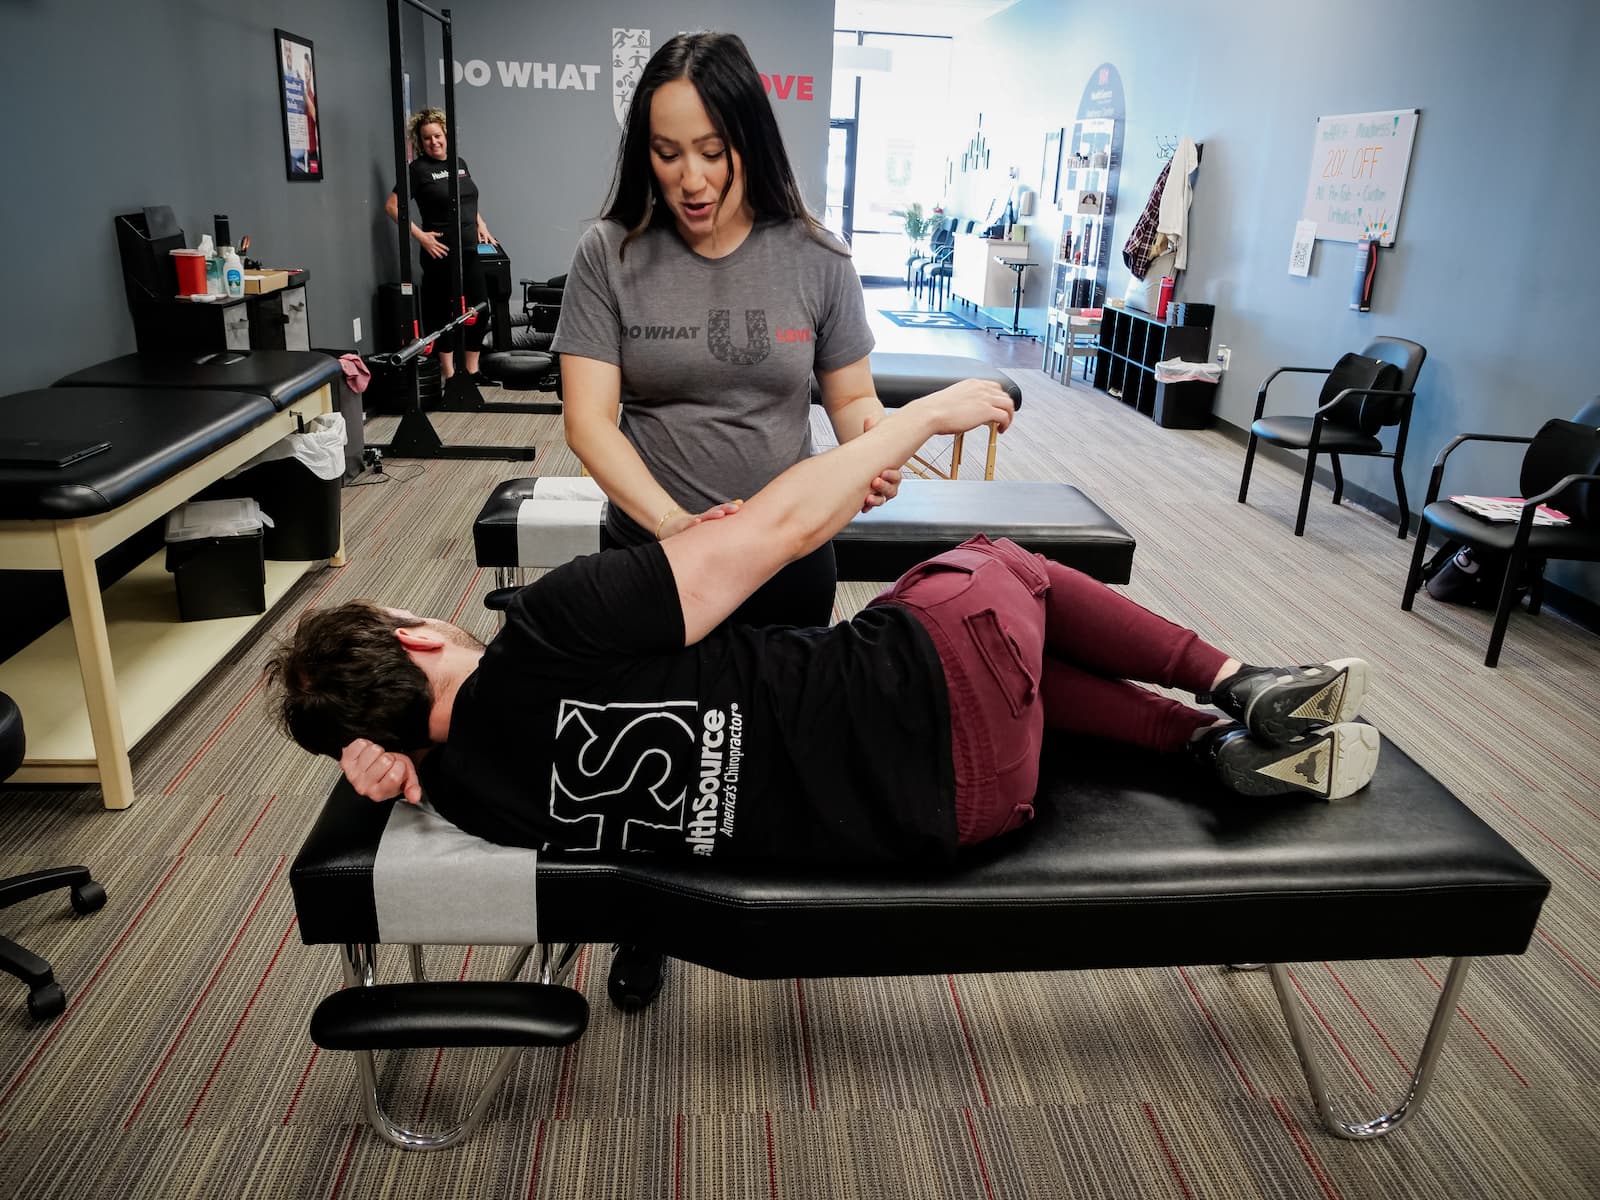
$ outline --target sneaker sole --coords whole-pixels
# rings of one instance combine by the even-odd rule
[[[1358,715],[1365,696],[1370,670],[1367,661],[1357,658],[1332,660],[1324,665],[1337,673],[1325,682],[1288,680],[1265,689],[1252,699],[1243,716],[1243,722],[1254,736],[1275,744],[1290,743],[1326,726],[1352,721]]]
[[[1221,749],[1216,762],[1217,774],[1230,790],[1245,796],[1266,796],[1305,793],[1329,800],[1344,799],[1367,785],[1376,771],[1381,742],[1377,729],[1363,723],[1343,723],[1324,727],[1306,738],[1284,746],[1270,746],[1239,737]]]

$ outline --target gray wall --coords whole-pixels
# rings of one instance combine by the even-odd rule
[[[313,273],[308,299],[313,345],[350,346],[353,317],[362,317],[365,349],[373,349],[373,296],[378,279],[393,274],[394,241],[380,204],[393,176],[385,7],[381,0],[285,0],[251,6],[212,0],[159,0],[131,5],[91,0],[7,2],[3,16],[9,78],[26,102],[9,123],[15,167],[0,310],[7,352],[0,359],[0,393],[47,385],[65,372],[134,349],[112,223],[113,215],[160,203],[172,206],[191,243],[211,230],[213,212],[229,213],[235,238],[249,233],[253,255],[272,265],[305,266]],[[285,177],[273,27],[282,27],[314,42],[326,179],[319,183],[289,183]]]
[[[1133,9],[1075,0],[1024,0],[956,40],[959,134],[980,110],[996,156],[1037,179],[1045,129],[1070,126],[1087,73],[1104,60],[1120,68],[1127,100],[1128,120],[1110,293],[1119,296],[1128,279],[1119,252],[1159,170],[1154,138],[1185,133],[1206,146],[1190,216],[1191,254],[1177,297],[1218,305],[1214,342],[1233,347],[1232,366],[1219,393],[1219,414],[1231,424],[1247,426],[1260,380],[1276,365],[1327,363],[1379,333],[1409,337],[1428,347],[1404,474],[1414,507],[1424,493],[1432,460],[1444,442],[1461,430],[1529,433],[1548,417],[1568,416],[1600,390],[1593,362],[1594,195],[1600,192],[1600,163],[1589,146],[1600,118],[1600,79],[1592,60],[1600,38],[1600,8],[1590,0],[1534,0],[1515,11],[1488,0],[1352,1],[1338,9],[1232,0],[1197,6],[1180,0],[1152,0]],[[1360,315],[1347,309],[1353,250],[1348,243],[1318,242],[1310,278],[1290,278],[1286,265],[1310,163],[1316,116],[1403,107],[1422,109],[1395,248],[1383,251],[1372,312]],[[1447,483],[1514,489],[1517,450],[1456,454]],[[1356,458],[1345,468],[1350,481],[1392,499],[1388,462]],[[1551,571],[1553,581],[1600,601],[1600,570],[1564,566]],[[1273,385],[1274,400],[1309,412],[1311,395]]]
[[[654,49],[680,30],[716,29],[736,32],[747,44],[759,70],[770,75],[813,77],[812,99],[771,97],[775,112],[807,203],[820,215],[824,194],[832,55],[833,0],[797,0],[783,5],[738,3],[734,0],[617,0],[597,12],[584,4],[531,4],[524,0],[474,0],[454,6],[455,60],[465,65],[477,60],[489,69],[488,84],[457,83],[455,93],[461,149],[479,183],[484,219],[510,255],[515,277],[544,277],[566,271],[582,226],[600,212],[611,182],[621,130],[612,106],[611,28],[649,28]],[[523,63],[553,64],[556,86],[570,65],[579,69],[567,79],[593,81],[595,90],[534,84],[541,77],[529,69],[526,86],[504,86],[501,67],[514,82]],[[430,33],[428,97],[442,103],[438,39]]]

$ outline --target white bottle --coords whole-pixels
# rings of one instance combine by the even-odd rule
[[[223,275],[226,293],[230,297],[242,297],[244,293],[243,264],[232,246],[219,247],[219,253],[223,261]]]

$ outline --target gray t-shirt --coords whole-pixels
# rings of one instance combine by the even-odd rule
[[[810,454],[810,381],[814,371],[843,367],[866,356],[874,345],[858,277],[849,258],[818,243],[799,222],[759,223],[734,253],[717,260],[696,255],[672,230],[652,229],[630,244],[622,261],[617,252],[625,231],[615,222],[599,220],[582,235],[568,276],[553,350],[619,365],[622,378],[621,429],[658,482],[689,513],[729,499],[747,499],[781,472]],[[636,544],[652,536],[612,505],[607,528],[623,544]]]

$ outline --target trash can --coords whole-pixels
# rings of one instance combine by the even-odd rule
[[[304,431],[283,438],[203,493],[208,497],[251,497],[270,520],[263,537],[264,558],[281,561],[303,561],[331,558],[340,544],[340,496],[345,466],[346,423],[340,413],[328,413],[307,422]]]
[[[260,614],[266,610],[263,527],[267,520],[254,499],[243,498],[189,502],[169,514],[166,525],[166,569],[174,575],[179,615],[185,621]]]
[[[1216,386],[1222,370],[1215,363],[1192,363],[1177,358],[1157,362],[1153,371],[1157,384],[1151,417],[1159,425],[1166,428],[1203,429],[1211,424]]]

